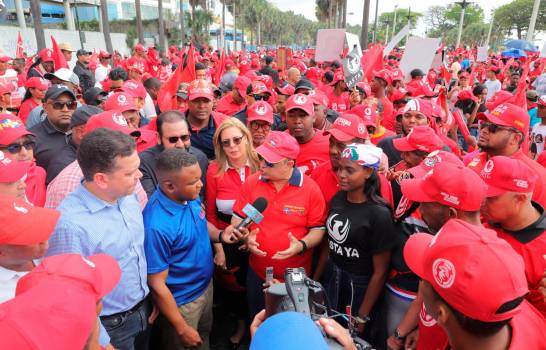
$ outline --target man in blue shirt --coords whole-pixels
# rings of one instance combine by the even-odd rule
[[[112,345],[118,349],[148,349],[149,323],[141,320],[152,320],[152,306],[148,297],[149,291],[146,278],[147,268],[144,250],[144,225],[139,203],[133,191],[141,176],[139,169],[140,162],[134,141],[130,136],[118,131],[103,128],[99,128],[84,136],[79,146],[77,158],[85,180],[71,193],[65,199],[58,208],[61,213],[61,217],[49,242],[48,256],[66,253],[77,253],[86,256],[104,253],[116,259],[122,271],[121,279],[116,287],[103,298],[103,308],[101,314],[101,323],[108,333]],[[101,336],[101,344],[107,343]]]
[[[148,279],[154,301],[160,311],[157,326],[159,334],[157,338],[162,342],[161,348],[170,349],[183,349],[188,348],[209,349],[209,336],[212,325],[212,303],[213,289],[211,281],[213,270],[213,260],[210,239],[227,243],[232,242],[231,227],[225,233],[208,224],[198,195],[203,185],[201,181],[201,170],[195,156],[182,149],[174,148],[163,151],[157,159],[156,168],[159,187],[150,198],[143,214],[146,234],[145,244],[148,272]]]

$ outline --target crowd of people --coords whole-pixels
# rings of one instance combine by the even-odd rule
[[[546,59],[532,56],[517,61],[491,53],[485,62],[477,62],[475,49],[443,49],[445,64],[425,72],[417,68],[404,73],[398,66],[404,50],[395,49],[355,87],[348,88],[341,61],[316,62],[313,49],[297,51],[284,61],[277,60],[276,49],[225,53],[208,48],[170,47],[165,55],[137,43],[130,58],[106,52],[74,51],[68,43],[59,43],[57,51],[45,48],[32,57],[0,57],[0,345],[10,349],[210,349],[214,307],[231,316],[229,347],[238,350],[250,340],[250,349],[328,349],[322,331],[348,349],[356,349],[346,326],[377,349],[546,349],[546,151]],[[286,268],[303,267],[309,277],[322,284],[333,314],[346,316],[318,320],[321,329],[308,318],[293,312],[265,316],[264,289],[283,281]],[[249,226],[243,224],[257,202],[266,200],[266,208]]]

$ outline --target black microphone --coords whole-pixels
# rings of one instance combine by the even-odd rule
[[[268,204],[267,200],[263,197],[258,197],[251,206],[250,202],[241,210],[248,216],[240,222],[240,223],[234,228],[238,230],[242,228],[246,228],[248,226],[253,222],[258,224],[262,221],[263,217],[262,212],[266,209]]]

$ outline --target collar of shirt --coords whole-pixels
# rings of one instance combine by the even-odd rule
[[[241,180],[241,183],[244,183],[246,176],[246,169],[250,167],[250,165],[248,159],[247,160],[244,166],[243,166],[239,169],[238,170],[231,166],[229,162],[227,160],[226,163],[226,171],[230,169],[239,173],[239,176]]]
[[[289,185],[297,187],[302,187],[303,185],[303,175],[299,169],[298,168],[294,168],[292,173],[291,176],[288,181]],[[265,179],[260,176],[260,180],[264,182],[268,182],[269,181]]]
[[[207,126],[202,128],[196,128],[191,125],[189,121],[189,110],[188,110],[185,115],[186,116],[186,120],[188,120],[189,130],[190,133],[194,133],[199,132],[202,130],[208,130],[214,128],[214,119],[211,113],[210,117],[209,115],[209,120]]]
[[[83,202],[86,207],[91,213],[95,213],[107,207],[118,206],[119,203],[123,198],[118,199],[118,200],[115,204],[107,202],[99,198],[88,190],[85,186],[82,179],[80,186],[75,189],[75,193],[76,193],[82,198]]]
[[[0,266],[0,283],[5,283],[15,278],[21,277],[28,273],[28,271],[22,271],[20,272],[11,270]]]
[[[184,211],[189,209],[193,213],[194,208],[199,208],[200,212],[201,208],[199,200],[191,200],[184,203],[180,203],[173,200],[169,198],[164,194],[160,188],[158,188],[157,193],[157,199],[162,208],[166,211],[172,216],[179,215]]]
[[[53,126],[47,117],[42,122],[43,127],[46,132],[46,133],[51,134],[59,133],[65,135],[71,135],[71,130],[64,132],[59,130]]]
[[[544,209],[541,205],[533,201],[532,204],[535,209],[540,213],[540,217],[534,222],[528,226],[520,230],[514,231],[510,231],[502,228],[500,225],[496,224],[492,225],[495,227],[503,229],[502,230],[510,235],[519,242],[523,244],[526,244],[532,241],[546,231],[546,213]]]

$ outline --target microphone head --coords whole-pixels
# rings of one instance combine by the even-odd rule
[[[254,201],[253,206],[257,211],[261,213],[266,209],[268,205],[268,201],[263,197],[259,197]]]

